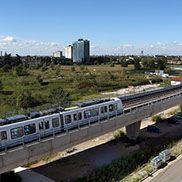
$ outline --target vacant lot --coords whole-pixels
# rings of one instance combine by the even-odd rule
[[[47,66],[46,69],[38,68],[40,69],[30,68],[26,69],[26,74],[23,76],[18,76],[16,73],[16,67],[7,72],[0,72],[0,79],[3,84],[3,89],[0,93],[0,113],[11,111],[16,109],[20,110],[21,108],[18,103],[17,99],[26,91],[35,101],[34,106],[39,106],[43,107],[55,102],[55,99],[51,97],[51,91],[62,87],[68,94],[67,100],[71,101],[75,101],[83,99],[90,97],[100,96],[100,92],[107,91],[112,91],[120,88],[124,88],[130,85],[134,86],[139,85],[147,84],[150,82],[145,77],[143,73],[136,72],[133,68],[133,65],[130,65],[126,68],[121,67],[120,65],[116,65],[112,67],[110,65],[88,66],[68,66],[54,65],[53,67]],[[153,76],[155,77],[150,78],[155,82],[161,82],[160,78]],[[146,70],[140,70],[143,72]]]

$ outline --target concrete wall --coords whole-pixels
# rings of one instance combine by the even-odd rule
[[[50,155],[61,151],[78,144],[88,140],[104,134],[132,124],[137,122],[147,117],[151,116],[167,109],[173,107],[182,103],[182,94],[179,94],[172,97],[161,100],[155,103],[149,103],[143,107],[137,107],[129,112],[125,114],[100,122],[92,124],[89,126],[81,127],[80,129],[76,129],[60,135],[51,138],[45,139],[39,142],[31,144],[26,145],[12,150],[8,150],[7,153],[0,153],[0,174],[11,170],[16,167],[21,166],[34,161]]]

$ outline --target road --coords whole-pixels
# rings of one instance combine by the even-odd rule
[[[182,182],[182,158],[180,159],[170,166],[155,177],[151,180],[149,181],[152,182]]]

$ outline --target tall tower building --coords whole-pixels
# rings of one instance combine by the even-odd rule
[[[66,47],[65,50],[65,58],[72,59],[73,59],[73,47],[70,45]]]
[[[78,39],[78,41],[75,41],[73,44],[73,62],[76,63],[89,63],[90,61],[90,42],[88,40]]]

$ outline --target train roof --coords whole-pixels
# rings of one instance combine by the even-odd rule
[[[22,119],[26,119],[29,118],[25,115],[17,115],[15,116],[7,117],[6,120],[11,121]]]
[[[100,99],[87,101],[76,103],[76,106],[80,107],[84,107],[93,105],[102,103],[114,100],[111,98],[103,98],[105,99]]]

